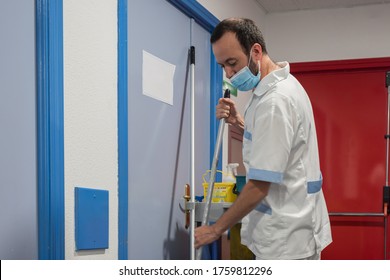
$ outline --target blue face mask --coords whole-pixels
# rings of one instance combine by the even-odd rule
[[[259,66],[259,71],[256,77],[250,70],[249,67],[248,67],[251,60],[251,55],[250,53],[249,61],[248,65],[243,68],[232,77],[230,79],[231,82],[234,87],[241,91],[247,91],[252,89],[256,87],[260,81],[261,76],[260,69],[260,63]]]

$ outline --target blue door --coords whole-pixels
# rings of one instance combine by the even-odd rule
[[[196,126],[195,130],[196,150],[195,164],[196,194],[202,194],[201,175],[209,168],[210,150],[210,54],[209,33],[168,2],[159,0],[130,0],[128,4],[128,118],[129,144],[128,149],[129,183],[128,220],[129,224],[128,235],[128,259],[189,259],[190,250],[189,231],[184,228],[184,216],[179,207],[184,191],[184,185],[190,181],[190,99],[188,69],[188,52],[191,45],[196,47],[196,93],[195,112]],[[150,83],[154,80],[144,76],[151,74],[142,72],[149,66],[153,68],[145,57],[145,53],[165,65],[174,67],[173,77],[159,72],[154,73],[156,80],[163,79],[163,83],[173,83],[173,96],[170,104],[144,94],[143,78]],[[158,96],[160,92],[153,92]]]

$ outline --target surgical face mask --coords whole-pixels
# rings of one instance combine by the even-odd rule
[[[251,49],[248,65],[243,68],[238,72],[231,78],[230,79],[231,82],[234,87],[241,91],[247,91],[252,89],[256,87],[260,81],[261,76],[260,69],[260,61],[258,66],[259,68],[258,74],[255,76],[248,67],[251,60],[251,54],[252,50]]]

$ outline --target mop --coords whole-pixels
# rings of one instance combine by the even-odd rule
[[[219,127],[217,137],[213,158],[211,172],[208,187],[207,197],[206,199],[202,220],[202,226],[207,225],[208,223],[209,213],[211,205],[213,191],[214,189],[215,177],[217,168],[219,153],[222,141],[223,133],[225,124],[225,120],[226,119],[222,118],[219,123]],[[197,255],[196,259],[200,261],[202,254],[202,247],[197,250]],[[230,98],[230,90],[226,89],[224,93],[224,98]]]

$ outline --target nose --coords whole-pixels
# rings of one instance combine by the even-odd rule
[[[231,67],[226,67],[224,68],[226,76],[229,80],[233,75],[234,77],[235,72]]]

